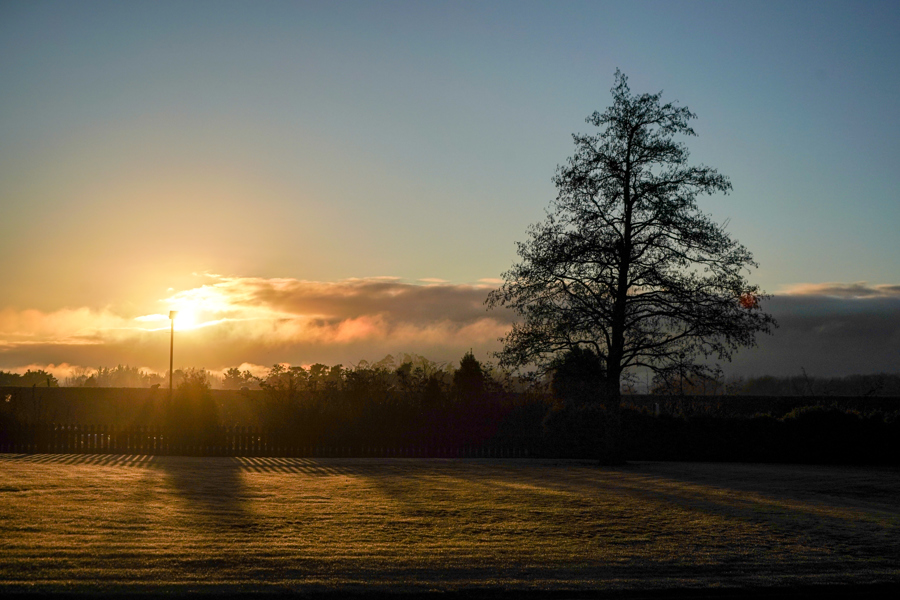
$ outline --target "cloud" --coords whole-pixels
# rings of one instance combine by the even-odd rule
[[[105,337],[115,337],[123,335],[130,330],[140,330],[131,321],[118,315],[107,309],[97,311],[84,307],[75,309],[66,308],[53,312],[48,312],[31,309],[19,311],[9,308],[0,309],[0,348],[31,344],[52,343],[68,345],[88,345],[101,343],[104,336],[100,334],[105,331]]]
[[[134,321],[147,322],[161,322],[168,321],[169,317],[165,315],[159,314],[153,314],[149,315],[146,315],[135,317]]]
[[[179,328],[176,320],[176,364],[220,369],[242,363],[255,364],[329,362],[354,363],[362,358],[377,359],[388,353],[417,352],[441,360],[455,360],[471,347],[484,354],[500,348],[497,339],[507,331],[512,316],[504,310],[485,311],[484,301],[488,291],[484,285],[460,285],[429,279],[427,284],[402,282],[399,278],[383,277],[326,282],[281,278],[229,277],[208,274],[209,284],[176,292],[159,302],[166,311],[124,317],[107,310],[99,312],[82,309],[46,313],[6,310],[0,313],[0,368],[64,362],[87,365],[140,364],[164,370],[168,356],[168,310],[179,310],[191,318]]]
[[[870,285],[866,282],[844,283],[829,282],[816,284],[806,283],[797,284],[784,288],[778,295],[795,296],[817,296],[850,299],[884,297],[895,297],[900,298],[900,285]]]
[[[732,364],[726,366],[726,371],[748,375],[798,375],[804,368],[810,375],[831,376],[884,372],[900,372],[900,285],[880,285],[827,283],[797,285],[775,295],[763,304],[763,308],[778,320],[779,326],[771,336],[758,336],[758,347],[739,351]]]
[[[237,365],[270,365],[283,362],[293,364],[354,364],[361,359],[377,360],[389,353],[415,352],[439,361],[454,362],[471,347],[481,359],[501,348],[497,339],[507,332],[514,316],[506,310],[485,311],[484,299],[494,283],[456,284],[434,281],[410,283],[387,277],[324,282],[282,278],[208,276],[208,284],[174,292],[146,314],[127,314],[113,307],[97,310],[78,308],[49,311],[0,309],[0,366],[3,370],[53,367],[61,373],[78,365],[93,367],[126,364],[163,372],[168,366],[169,339],[168,310],[178,309],[192,312],[193,323],[175,333],[175,366],[194,366],[218,370]],[[804,370],[821,376],[900,371],[900,286],[857,283],[798,284],[776,294],[762,305],[781,325],[771,336],[758,336],[758,347],[738,351],[732,363],[723,365],[727,373],[750,375],[792,375]]]
[[[388,278],[352,279],[336,282],[319,282],[290,279],[277,279],[221,277],[214,283],[178,293],[167,299],[167,303],[201,306],[204,311],[220,318],[236,320],[285,319],[326,324],[352,319],[357,319],[365,315],[382,317],[388,327],[395,323],[429,324],[438,321],[465,323],[486,317],[484,302],[487,293],[483,286],[433,283],[426,285],[411,284]],[[503,311],[492,311],[492,317],[508,323],[511,315]]]

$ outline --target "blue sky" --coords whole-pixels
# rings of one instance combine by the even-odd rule
[[[733,194],[701,199],[701,206],[753,252],[761,267],[749,279],[776,295],[812,283],[895,285],[900,271],[898,158],[900,154],[900,35],[900,4],[891,2],[13,2],[0,2],[0,296],[6,318],[0,368],[14,368],[25,359],[17,331],[57,345],[53,360],[81,360],[22,314],[33,310],[47,318],[64,310],[125,319],[165,312],[168,298],[203,286],[203,273],[226,277],[329,282],[390,276],[408,283],[481,288],[510,266],[528,225],[541,219],[555,192],[550,178],[573,150],[571,133],[592,131],[584,117],[608,106],[616,67],[628,76],[633,92],[662,92],[695,112],[698,137],[687,140],[694,160],[717,168],[733,181]],[[316,359],[281,349],[287,362]],[[481,341],[432,351],[452,354]],[[29,349],[28,364],[50,363]],[[134,356],[149,367],[164,361]]]

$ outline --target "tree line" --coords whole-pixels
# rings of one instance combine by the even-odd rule
[[[56,377],[50,373],[42,369],[33,370],[29,369],[23,374],[12,372],[0,371],[0,387],[4,386],[13,387],[30,387],[34,386],[49,387],[59,387],[59,383]]]
[[[456,368],[453,363],[433,361],[417,354],[401,354],[396,357],[388,355],[376,362],[362,361],[350,367],[317,363],[305,367],[276,364],[261,376],[255,376],[249,370],[233,367],[217,373],[201,368],[181,368],[174,371],[174,384],[176,388],[190,373],[203,372],[211,389],[239,390],[243,389],[256,390],[290,380],[299,389],[342,389],[346,381],[377,381],[382,385],[408,391],[432,386],[432,390],[449,390]],[[803,372],[789,376],[726,376],[721,372],[710,375],[683,375],[655,376],[644,383],[636,377],[624,379],[620,388],[623,396],[645,394],[667,396],[768,396],[791,397],[797,396],[884,397],[900,397],[900,373],[857,374],[838,377],[816,376]],[[60,387],[145,388],[168,385],[168,375],[120,364],[114,367],[101,366],[94,369],[84,369],[60,382],[54,375],[42,369],[30,370],[23,374],[0,370],[0,387]],[[555,366],[562,364],[559,360],[538,376],[516,376],[489,363],[479,363],[489,388],[521,393],[526,389],[550,389],[555,373]],[[575,384],[585,389],[581,393],[594,393],[590,385],[605,385],[601,379],[588,377]],[[599,361],[587,369],[602,374],[602,365]]]
[[[685,396],[641,396],[613,407],[612,398],[594,393],[605,375],[596,356],[585,350],[572,352],[556,363],[549,380],[525,386],[521,380],[508,385],[467,352],[454,368],[425,362],[416,367],[409,362],[360,363],[351,369],[274,366],[260,382],[260,390],[232,393],[251,409],[254,423],[235,421],[217,400],[204,369],[187,369],[171,399],[165,390],[149,390],[127,421],[117,427],[149,428],[167,449],[213,452],[229,443],[229,431],[248,427],[263,432],[266,446],[293,455],[314,448],[328,448],[342,456],[368,456],[374,447],[384,455],[412,455],[429,456],[510,456],[596,458],[598,443],[616,427],[623,459],[854,463],[898,463],[900,459],[900,408],[888,400],[863,410],[860,403],[830,404],[828,399],[815,398],[816,406],[792,405],[778,413],[772,409],[732,410],[725,396],[712,403]],[[0,444],[19,444],[34,431],[50,431],[60,425],[67,431],[107,431],[109,423],[74,422],[52,423],[50,413],[29,412],[30,403],[41,398],[28,390],[19,394],[15,402],[0,402]]]

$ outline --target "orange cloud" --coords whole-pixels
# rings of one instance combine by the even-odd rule
[[[180,329],[176,320],[176,363],[218,369],[243,363],[258,365],[284,361],[294,364],[334,361],[347,363],[400,351],[424,353],[445,360],[455,359],[470,347],[487,351],[498,349],[497,339],[508,330],[510,315],[502,311],[485,312],[486,284],[456,285],[429,278],[425,283],[409,283],[390,277],[321,282],[284,278],[228,277],[208,274],[208,284],[176,292],[160,301],[157,312],[122,317],[111,310],[93,311],[86,308],[45,313],[7,309],[0,314],[0,365],[40,363],[41,354],[49,356],[43,364],[64,361],[71,364],[110,365],[128,362],[164,368],[168,349],[168,310],[191,311],[191,325]],[[76,349],[63,350],[62,346],[96,346],[90,352]]]
[[[866,282],[845,283],[831,282],[813,284],[809,283],[802,283],[789,286],[780,291],[778,295],[801,296],[824,296],[840,298],[857,298],[900,297],[900,285],[890,285],[886,284],[870,285]]]
[[[106,337],[122,336],[127,331],[140,329],[129,320],[107,310],[95,311],[85,307],[76,309],[63,309],[52,312],[47,312],[30,309],[19,311],[8,308],[0,310],[0,346],[10,347],[20,344],[51,343],[71,345],[102,343],[102,332],[106,332]]]
[[[197,328],[175,332],[175,367],[195,366],[217,371],[236,365],[259,375],[274,363],[306,365],[316,362],[347,365],[405,352],[420,354],[439,361],[455,362],[471,347],[481,359],[501,348],[497,339],[507,332],[514,316],[504,311],[486,311],[483,302],[490,286],[485,281],[464,285],[434,282],[409,283],[386,277],[329,282],[209,275],[207,284],[174,292],[142,314],[128,314],[114,306],[103,309],[74,308],[51,311],[0,309],[0,370],[46,369],[62,380],[80,368],[126,364],[163,373],[168,366],[169,341],[168,310],[190,305]],[[801,367],[816,375],[895,370],[900,337],[900,286],[857,283],[797,284],[773,296],[763,307],[777,317],[781,326],[773,336],[762,336],[759,348],[740,351],[730,367],[735,373],[762,374],[799,373]]]

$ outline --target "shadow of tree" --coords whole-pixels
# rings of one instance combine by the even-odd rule
[[[22,455],[28,460],[35,463],[108,467],[121,467],[154,470],[165,475],[174,498],[189,515],[186,520],[197,527],[213,531],[245,531],[254,529],[254,520],[246,502],[247,490],[241,475],[244,468],[240,459],[229,457],[187,457],[175,456],[62,454],[64,455]]]

